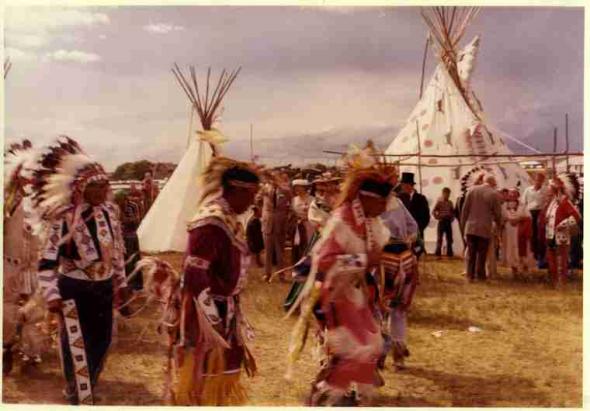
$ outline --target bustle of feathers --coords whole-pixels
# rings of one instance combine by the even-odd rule
[[[370,139],[362,150],[357,146],[352,145],[343,159],[345,166],[346,175],[342,185],[341,196],[337,204],[339,205],[347,201],[352,201],[358,194],[359,188],[364,181],[371,180],[382,183],[389,182],[393,186],[396,184],[398,176],[398,167],[393,163],[388,161],[386,157],[376,148]]]
[[[42,218],[54,218],[70,207],[80,202],[85,188],[90,181],[99,180],[109,180],[102,166],[87,155],[76,141],[66,136],[61,136],[51,145],[46,147],[40,154],[32,173],[32,177],[29,190],[31,194],[32,206]]]
[[[213,157],[205,170],[200,177],[201,196],[198,202],[199,206],[222,195],[222,177],[226,171],[232,168],[239,168],[255,174],[259,176],[259,171],[260,167],[254,164],[235,160],[226,157],[216,156],[218,157]]]

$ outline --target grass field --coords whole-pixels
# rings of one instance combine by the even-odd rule
[[[582,288],[581,273],[562,290],[552,290],[543,282],[544,273],[538,272],[529,282],[516,282],[501,269],[498,277],[486,283],[468,284],[462,275],[462,262],[458,260],[429,260],[422,265],[420,282],[409,318],[409,346],[412,356],[407,360],[408,369],[402,372],[393,372],[390,356],[383,374],[386,385],[380,389],[374,405],[393,406],[493,406],[582,407]],[[309,345],[297,366],[294,381],[283,380],[289,334],[293,320],[283,321],[282,303],[289,285],[280,283],[264,284],[260,278],[260,272],[252,270],[243,300],[244,309],[256,332],[256,339],[251,347],[259,368],[259,376],[244,380],[250,395],[249,405],[301,405],[309,389],[309,384],[316,370]],[[159,405],[163,386],[165,347],[155,330],[156,309],[151,309],[130,320],[119,320],[118,335],[109,357],[99,389],[103,404]],[[46,355],[44,364],[36,368],[16,369],[3,380],[3,401],[11,403],[64,403],[61,396],[63,385],[56,352]],[[165,255],[166,259],[178,266],[181,257],[177,255]],[[474,333],[467,330],[472,325],[483,331]],[[148,327],[141,341],[137,338],[146,326]]]

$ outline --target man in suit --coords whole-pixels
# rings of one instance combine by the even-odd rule
[[[421,240],[424,241],[424,232],[430,221],[430,212],[428,202],[425,196],[415,191],[414,186],[415,188],[414,173],[404,172],[403,171],[400,183],[401,191],[399,194],[399,198],[417,223]]]
[[[492,226],[495,221],[497,227],[502,226],[502,220],[501,199],[499,194],[496,189],[497,184],[494,176],[490,174],[485,177],[484,184],[472,188],[468,193],[464,203],[460,220],[461,230],[465,233],[468,250],[467,257],[467,273],[469,281],[473,281],[476,277],[481,280],[486,280],[486,275],[485,271],[486,263],[486,258],[490,241],[493,235]]]

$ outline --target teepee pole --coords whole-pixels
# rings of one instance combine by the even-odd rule
[[[12,66],[12,64],[9,58],[6,58],[4,62],[4,74],[3,76],[5,80]]]
[[[423,57],[422,66],[422,70],[420,88],[419,98],[421,99],[423,94],[423,89],[425,73],[425,67],[427,55],[428,48],[430,40],[430,31],[429,33],[426,40]]]
[[[190,145],[191,138],[192,132],[193,121],[194,109],[193,105],[191,103],[190,108],[190,112],[188,129],[187,142],[187,150]]]

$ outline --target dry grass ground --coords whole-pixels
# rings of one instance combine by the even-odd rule
[[[389,357],[384,375],[387,385],[380,390],[376,405],[399,406],[497,406],[582,407],[582,285],[580,277],[559,291],[550,289],[542,280],[543,274],[538,272],[530,282],[515,282],[504,272],[491,282],[468,284],[462,276],[462,262],[458,260],[427,260],[409,319],[409,345],[411,352],[407,371],[394,373]],[[295,381],[287,382],[283,379],[289,333],[293,320],[282,321],[281,303],[288,289],[288,284],[274,283],[269,285],[262,282],[258,271],[253,271],[243,300],[245,312],[256,330],[256,339],[251,347],[261,371],[257,377],[245,380],[250,396],[250,405],[301,405],[316,369],[309,346],[296,368]],[[157,317],[156,310],[147,310],[138,317],[128,320],[120,320],[117,340],[111,351],[99,390],[105,404],[158,405],[163,386],[164,347],[152,325]],[[11,403],[63,403],[61,396],[62,381],[56,354],[50,353],[40,367],[33,369],[16,369],[3,382],[3,401]],[[178,266],[180,258],[176,255],[166,255],[166,259]],[[472,333],[467,330],[471,326],[482,328],[480,333]],[[142,341],[138,341],[139,333],[148,326]],[[434,331],[442,331],[442,337],[432,336]]]

